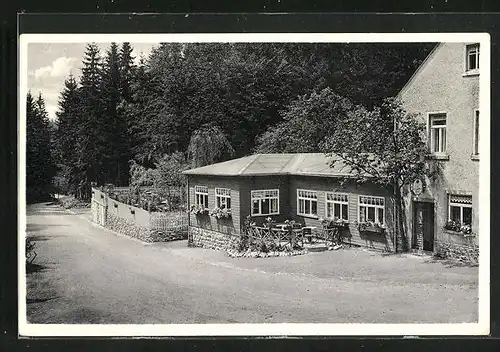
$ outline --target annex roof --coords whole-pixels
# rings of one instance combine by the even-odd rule
[[[224,162],[209,165],[184,171],[184,174],[191,175],[238,176],[255,176],[278,175],[297,175],[312,176],[343,177],[353,175],[351,168],[345,165],[340,159],[333,156],[329,157],[322,153],[304,153],[288,154],[285,153],[281,154],[256,154]],[[332,168],[329,164],[332,160],[337,160]]]

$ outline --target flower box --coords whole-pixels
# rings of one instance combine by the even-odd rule
[[[471,226],[467,224],[463,225],[458,222],[454,221],[452,221],[451,220],[446,222],[444,227],[442,228],[448,232],[458,234],[463,234],[468,235],[472,234],[472,230]]]
[[[320,221],[322,224],[324,228],[329,229],[334,228],[345,229],[349,227],[349,221],[344,219],[334,218],[336,219],[325,219],[321,218]]]
[[[190,211],[193,214],[199,216],[203,215],[207,215],[209,214],[209,210],[208,209],[203,207],[204,206],[196,205],[192,205]]]
[[[231,209],[223,208],[225,209],[223,209],[216,207],[210,211],[210,215],[218,219],[226,218],[230,218],[231,216]]]
[[[377,234],[381,234],[385,231],[385,227],[384,226],[377,223],[365,222],[363,222],[358,224],[358,228],[359,232],[365,233],[368,232]]]

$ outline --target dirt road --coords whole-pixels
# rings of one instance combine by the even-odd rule
[[[279,322],[302,323],[322,322],[329,323],[412,323],[421,322],[438,323],[473,322],[477,320],[477,267],[448,266],[430,259],[412,256],[390,256],[353,249],[316,253],[293,257],[231,259],[221,252],[187,247],[185,241],[166,244],[146,245],[91,224],[86,214],[70,214],[56,205],[39,204],[28,206],[28,234],[36,243],[38,268],[27,275],[28,321],[34,323],[235,323],[275,323]]]

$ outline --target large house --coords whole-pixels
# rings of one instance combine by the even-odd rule
[[[191,238],[198,238],[197,243],[203,243],[203,238],[219,237],[222,241],[229,236],[241,234],[244,220],[249,215],[256,223],[269,216],[278,221],[290,219],[306,226],[319,227],[321,217],[336,217],[348,220],[350,224],[343,235],[347,241],[377,249],[394,251],[396,242],[393,229],[394,211],[392,191],[372,183],[360,184],[339,182],[351,173],[339,160],[330,168],[330,159],[321,154],[259,154],[185,171],[188,176],[189,201],[196,214],[190,214],[189,231]],[[467,251],[477,252],[476,239],[467,232],[478,233],[479,99],[479,44],[442,43],[437,45],[398,95],[408,112],[416,114],[426,122],[430,165],[440,164],[436,178],[422,180],[413,184],[406,200],[406,223],[409,235],[406,248],[421,252],[443,252],[447,255],[462,255]],[[386,230],[381,233],[359,232],[358,224],[366,221],[382,223]],[[225,217],[217,218],[200,209],[226,208]]]
[[[403,101],[406,111],[417,114],[427,126],[427,138],[429,149],[429,163],[441,164],[437,177],[424,180],[415,188],[407,199],[408,217],[408,225],[411,235],[409,244],[411,249],[435,252],[455,252],[463,254],[468,251],[477,251],[479,223],[478,201],[479,181],[479,58],[480,48],[478,43],[439,43],[433,50],[401,91],[398,97]]]

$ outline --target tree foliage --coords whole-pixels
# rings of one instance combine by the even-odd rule
[[[396,231],[403,246],[407,244],[403,218],[404,214],[403,195],[407,187],[415,180],[434,175],[426,160],[427,148],[425,141],[425,125],[415,116],[404,111],[400,102],[390,98],[384,100],[380,107],[370,110],[358,105],[344,117],[342,123],[322,145],[323,150],[330,155],[334,154],[344,163],[352,168],[354,177],[360,182],[375,182],[392,188],[394,193],[397,219],[396,224]]]
[[[218,126],[212,125],[204,125],[193,133],[188,149],[188,154],[192,167],[198,167],[203,166],[228,159],[234,155],[234,150],[226,137]]]
[[[36,101],[29,91],[27,95],[26,116],[26,196],[27,202],[46,200],[53,194],[52,183],[52,178],[55,174],[55,167],[52,149],[51,130],[44,100],[40,93]]]
[[[318,93],[313,92],[309,95],[300,96],[287,107],[282,113],[283,121],[277,125],[269,127],[267,131],[262,135],[258,137],[256,151],[260,153],[301,153],[318,152],[320,148],[320,143],[324,142],[325,137],[330,136],[341,122],[344,117],[352,108],[353,104],[347,99],[342,97],[335,93],[329,88],[325,88]]]
[[[81,198],[90,198],[90,183],[125,185],[130,183],[130,160],[147,169],[174,169],[184,167],[184,162],[196,166],[246,155],[255,150],[262,152],[315,152],[326,137],[342,128],[341,120],[360,105],[369,111],[386,97],[394,94],[410,76],[432,46],[425,44],[374,44],[294,43],[162,43],[135,66],[131,43],[112,43],[103,56],[97,44],[87,44],[80,79],[68,76],[60,96],[55,149],[60,176],[66,179],[70,191]],[[169,184],[167,171],[161,171]]]

